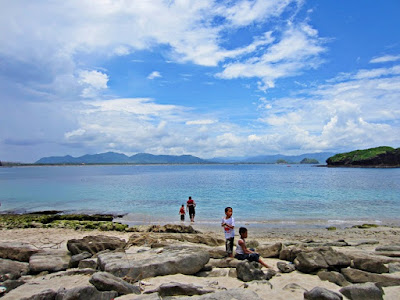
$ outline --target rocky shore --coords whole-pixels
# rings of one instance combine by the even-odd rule
[[[17,228],[0,230],[0,292],[3,299],[181,299],[399,299],[400,291],[400,228],[381,226],[377,227],[369,226],[338,229],[282,229],[250,228],[248,241],[273,269],[262,268],[259,264],[229,258],[225,256],[223,235],[219,226],[188,226],[167,224],[134,227],[123,231],[77,230],[66,228]]]

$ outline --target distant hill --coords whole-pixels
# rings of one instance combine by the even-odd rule
[[[250,157],[245,157],[239,158],[241,157],[229,158],[215,158],[210,160],[214,162],[218,162],[241,163],[277,163],[277,161],[285,161],[288,163],[300,163],[305,159],[311,160],[315,160],[324,165],[327,159],[336,154],[329,152],[321,152],[319,153],[308,153],[300,155],[294,156],[280,155],[282,154],[272,155],[266,155]]]
[[[350,152],[337,154],[334,156],[329,158],[327,161],[328,166],[364,166],[387,167],[400,167],[400,148],[395,149],[391,147],[381,146],[382,147],[371,148],[363,150],[357,150]]]
[[[65,156],[60,156],[46,157],[42,158],[35,162],[35,164],[105,164],[122,163],[157,164],[177,164],[208,163],[208,161],[202,159],[194,156],[188,155],[175,156],[169,155],[154,155],[145,153],[141,153],[130,156],[123,154],[112,152],[108,152],[106,153],[96,154],[90,155],[88,154],[83,156],[77,157],[73,157],[69,155]]]

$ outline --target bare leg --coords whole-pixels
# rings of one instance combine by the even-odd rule
[[[272,268],[272,266],[270,266],[267,264],[261,259],[260,258],[258,262],[264,266],[264,267],[268,268]]]

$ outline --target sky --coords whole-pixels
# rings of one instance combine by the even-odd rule
[[[111,151],[131,155],[138,153],[177,155],[189,154],[203,158],[252,156],[275,154],[295,155],[318,152],[343,152],[380,146],[400,147],[400,0],[373,1],[329,0],[320,1],[294,0],[229,0],[224,1],[168,0],[71,0],[67,1],[41,0],[0,0],[0,161],[29,162],[48,156],[77,156]]]

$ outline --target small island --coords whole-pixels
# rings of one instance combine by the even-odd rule
[[[350,152],[337,154],[331,157],[326,160],[328,167],[400,167],[400,148],[395,148],[384,146],[379,147],[371,148],[363,150],[357,150]]]

